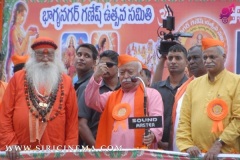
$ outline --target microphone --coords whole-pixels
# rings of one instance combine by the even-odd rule
[[[132,76],[131,79],[131,81],[135,83],[135,81],[136,83],[139,79],[143,85],[144,89],[144,105],[143,103],[144,109],[144,113],[145,117],[149,116],[147,114],[147,97],[146,86],[144,82],[141,77],[136,76]],[[149,133],[149,131],[146,127],[145,129],[145,135],[146,137]]]
[[[146,90],[146,86],[144,82],[141,77],[136,76],[132,76],[131,79],[131,81],[135,83],[136,82],[139,80],[140,80],[144,87],[144,96],[148,97],[147,96]]]

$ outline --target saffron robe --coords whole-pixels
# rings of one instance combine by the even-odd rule
[[[29,110],[26,99],[24,86],[25,70],[20,71],[15,73],[8,85],[3,98],[2,106],[0,110],[0,150],[5,150],[6,145],[28,145],[32,149],[40,148],[40,145],[47,146],[53,148],[59,146],[63,148],[65,147],[63,145],[69,146],[78,145],[78,110],[75,90],[72,85],[71,78],[64,73],[63,76],[64,95],[62,108],[58,116],[53,120],[48,122],[40,141],[30,143],[29,120]],[[58,89],[57,97],[52,109],[50,117],[54,115],[58,109],[59,104],[60,100],[61,89]]]
[[[218,138],[222,139],[224,143],[225,143],[221,149],[221,153],[228,153],[239,152],[239,144],[240,136],[239,138],[240,118],[240,76],[223,69],[215,78],[213,82],[210,81],[207,74],[195,79],[188,85],[183,101],[180,114],[180,119],[177,131],[176,140],[177,146],[181,152],[191,147],[196,146],[202,151],[208,151],[216,140]],[[212,131],[211,133],[214,121],[208,117],[207,112],[207,106],[210,102],[217,98],[221,99],[225,101],[228,107],[228,113],[226,117],[222,120],[223,126],[223,131],[214,133]]]
[[[3,96],[7,86],[7,83],[6,82],[0,81],[0,104],[1,104]]]

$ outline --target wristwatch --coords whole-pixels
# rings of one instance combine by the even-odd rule
[[[225,144],[222,140],[221,138],[217,138],[217,141],[221,143],[223,146]]]

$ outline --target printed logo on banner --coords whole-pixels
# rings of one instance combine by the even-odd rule
[[[225,7],[223,8],[220,14],[220,19],[222,19],[222,21],[224,24],[228,23],[228,18],[230,17],[234,10],[235,6],[234,4],[229,5],[231,6]]]
[[[221,26],[213,19],[212,19],[208,17],[202,17],[198,16],[189,19],[186,21],[180,26],[179,31],[182,32],[192,33],[194,34],[192,38],[182,38],[181,36],[180,40],[184,46],[188,49],[193,46],[197,45],[201,45],[202,38],[206,38],[207,37],[215,39],[218,39],[224,42],[225,42],[225,50],[227,53],[228,49],[228,41],[225,33]]]
[[[240,22],[240,6],[236,6],[235,4],[232,4],[228,6],[223,8],[221,11],[220,16],[220,18],[224,24],[227,24],[229,22],[230,25],[231,24],[238,24],[236,23]],[[229,21],[229,17],[231,20]]]

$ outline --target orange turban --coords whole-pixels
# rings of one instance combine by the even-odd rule
[[[19,64],[26,63],[29,58],[29,55],[24,55],[22,56],[15,54],[11,57],[11,59],[14,65],[15,66]]]
[[[202,41],[202,49],[205,50],[211,47],[218,46],[220,46],[224,48],[224,42],[222,42],[222,41],[210,38],[203,38]]]
[[[31,46],[31,47],[33,50],[43,48],[50,48],[57,49],[57,45],[55,43],[51,38],[45,37],[40,37],[36,39],[35,40]]]
[[[138,61],[138,62],[140,61],[136,58],[126,54],[120,54],[118,57],[118,67],[122,66],[123,65],[134,61]]]

